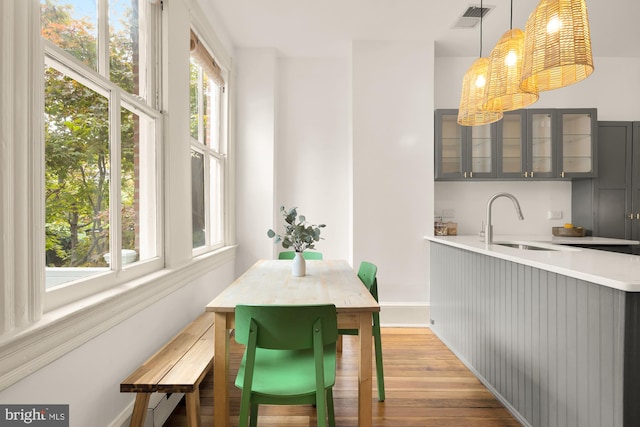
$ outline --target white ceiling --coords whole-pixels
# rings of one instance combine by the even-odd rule
[[[204,12],[215,15],[214,22],[224,26],[236,47],[269,47],[277,49],[280,55],[290,57],[332,57],[350,55],[351,40],[435,40],[436,56],[474,57],[480,54],[480,28],[466,29],[452,29],[453,25],[469,5],[480,6],[480,1],[457,0],[207,0],[197,0]],[[593,55],[613,57],[640,57],[640,26],[636,23],[640,13],[640,0],[586,0],[590,21]],[[483,56],[487,56],[502,34],[509,29],[510,0],[485,0],[483,6],[496,6],[483,20]],[[513,28],[523,29],[528,16],[536,7],[538,0],[513,0]]]

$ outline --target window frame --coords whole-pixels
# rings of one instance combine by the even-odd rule
[[[48,40],[43,39],[44,68],[50,67],[84,85],[107,99],[109,103],[110,191],[109,220],[109,253],[114,254],[121,253],[121,218],[120,173],[121,167],[120,144],[121,135],[120,116],[122,108],[138,114],[143,114],[155,122],[155,198],[156,204],[155,257],[139,261],[123,268],[120,257],[112,255],[110,266],[105,271],[61,284],[45,291],[43,312],[46,312],[137,278],[164,268],[163,209],[163,142],[163,114],[147,104],[156,104],[157,95],[147,100],[125,91],[101,73],[91,69],[72,55]],[[149,66],[156,69],[158,57]],[[152,82],[160,81],[153,77]],[[161,38],[156,34],[155,39]],[[42,163],[43,171],[46,166]]]
[[[181,3],[153,2],[159,6],[160,35],[156,46],[158,63],[155,77],[162,94],[156,94],[155,105],[183,103],[183,96],[173,89],[167,76],[180,71],[184,54],[181,43],[187,42],[190,22],[197,23],[220,60],[227,87],[227,95],[222,124],[227,142],[226,165],[223,190],[223,233],[225,246],[196,257],[191,250],[191,239],[184,236],[190,210],[184,208],[184,186],[166,182],[158,189],[160,210],[158,220],[165,259],[161,269],[134,279],[125,278],[129,270],[120,271],[117,277],[120,283],[76,301],[45,310],[45,270],[44,131],[44,41],[40,33],[40,0],[10,0],[0,3],[0,23],[3,27],[0,40],[7,36],[9,42],[0,43],[0,51],[4,60],[0,65],[0,83],[6,90],[0,100],[4,114],[0,115],[0,128],[7,137],[8,144],[0,144],[0,223],[5,237],[0,242],[0,322],[0,391],[5,389],[144,310],[219,268],[232,269],[235,255],[234,181],[234,135],[227,130],[233,122],[233,97],[235,81],[230,80],[233,63],[225,47],[205,20],[198,5],[194,4],[187,11]],[[174,108],[171,114],[160,113],[163,119],[162,132],[155,136],[161,138],[162,162],[158,156],[163,177],[181,175],[190,149],[183,138],[188,136],[188,121],[182,122],[181,113]],[[178,145],[169,143],[169,139],[183,141]],[[122,93],[122,98],[129,100],[129,95]],[[164,218],[174,219],[169,225]],[[179,199],[182,204],[176,205],[174,199]],[[181,182],[190,178],[178,177]],[[177,13],[167,13],[167,8]],[[95,77],[100,84],[102,77]]]
[[[207,73],[209,80],[218,88],[218,93],[215,97],[215,110],[217,111],[216,126],[212,126],[209,131],[211,135],[215,135],[217,142],[217,150],[204,141],[204,121],[203,94],[206,90],[204,86],[204,79],[205,69],[190,52],[190,63],[198,64],[198,137],[194,138],[189,132],[190,146],[190,151],[202,154],[204,162],[204,174],[205,240],[204,245],[191,248],[194,257],[217,250],[228,244],[228,235],[226,226],[228,214],[228,194],[226,190],[228,178],[228,161],[229,139],[227,125],[229,103],[227,86],[228,80],[221,69],[221,77],[224,83],[220,85],[215,82],[212,76]],[[213,157],[219,164],[217,174],[219,179],[217,189],[211,188],[213,170],[211,165]],[[192,40],[195,36],[198,43],[202,45],[217,67],[217,62],[209,48],[203,44],[197,31],[192,28]],[[212,241],[212,232],[214,225],[211,218],[216,214],[220,216],[219,220],[215,226],[219,241]],[[212,212],[213,198],[217,198],[217,212]]]

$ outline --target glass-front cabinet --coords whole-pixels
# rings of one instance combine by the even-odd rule
[[[597,151],[597,113],[596,109],[582,109],[568,110],[558,110],[558,115],[560,143],[558,149],[558,158],[560,162],[558,166],[560,178],[585,177],[593,177],[597,176],[597,157],[595,154]]]
[[[470,163],[468,166],[469,172],[469,178],[478,177],[495,177],[495,165],[496,129],[495,125],[488,124],[479,126],[467,127],[470,135],[469,146],[470,152],[468,156]]]
[[[504,119],[488,125],[470,127],[457,125],[457,110],[436,110],[435,134],[436,180],[495,179],[506,179],[511,180],[588,178],[597,176],[597,120],[596,109],[525,109],[504,113]]]
[[[495,162],[496,156],[496,124],[491,124],[471,127],[467,126],[462,126],[457,123],[458,110],[437,110],[435,117],[436,179],[451,180],[490,178],[495,178],[496,174]]]
[[[498,178],[520,178],[524,177],[527,164],[526,115],[523,110],[511,112],[505,112],[502,120],[498,122],[497,126],[498,138],[497,174]]]
[[[436,112],[436,118],[435,125],[436,129],[435,133],[437,142],[436,145],[436,178],[443,178],[458,179],[462,178],[463,164],[462,156],[463,134],[466,134],[466,130],[457,123],[457,110],[441,110]]]
[[[554,110],[518,110],[504,113],[504,118],[498,123],[498,169],[497,174],[498,178],[528,179],[537,178],[555,178],[555,164],[557,137],[554,128],[556,119]]]
[[[525,171],[524,172],[524,178],[553,178],[557,177],[556,166],[557,126],[557,121],[556,110],[531,109],[533,110],[527,110],[527,119],[528,153]]]

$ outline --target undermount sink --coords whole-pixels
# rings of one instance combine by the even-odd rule
[[[514,240],[510,241],[501,241],[493,242],[494,245],[508,247],[521,250],[536,251],[560,251],[564,252],[571,251],[580,251],[580,249],[574,248],[565,245],[549,244],[551,243],[542,242],[518,240]]]
[[[524,250],[548,251],[553,251],[557,250],[557,249],[546,247],[537,246],[528,244],[518,243],[494,243],[498,245]]]

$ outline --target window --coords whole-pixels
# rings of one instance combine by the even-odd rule
[[[210,54],[201,43],[197,36],[192,31],[191,38],[190,103],[191,164],[192,188],[192,245],[195,251],[203,251],[221,247],[223,243],[223,225],[222,204],[224,181],[226,139],[223,125],[225,112],[225,83],[220,69]]]
[[[233,263],[234,247],[214,251],[211,223],[222,224],[219,218],[211,222],[211,201],[221,201],[203,194],[207,245],[197,251],[208,251],[207,256],[193,257],[188,232],[189,206],[185,206],[192,175],[183,167],[190,154],[187,93],[159,92],[159,68],[166,69],[167,77],[178,73],[187,85],[189,65],[181,43],[161,33],[161,22],[168,24],[163,33],[186,25],[162,15],[162,1],[150,0],[12,0],[0,3],[2,69],[0,79],[3,89],[0,99],[0,127],[5,137],[0,145],[0,265],[0,292],[0,346],[5,357],[0,365],[0,390],[5,388],[158,301],[222,264]],[[202,151],[202,192],[222,185],[222,173],[226,168],[226,125],[217,125],[219,170],[211,174],[210,141]],[[198,21],[197,4],[172,3],[173,12]],[[231,61],[205,20],[201,25],[207,31],[225,66]],[[162,131],[165,119],[170,132],[184,132],[180,144],[165,140]],[[163,118],[158,99],[183,110]],[[227,119],[225,93],[221,90],[221,99],[211,101],[224,107],[214,117]],[[162,185],[168,169],[177,185]],[[173,221],[163,221],[167,210]],[[214,186],[208,180],[219,175]]]
[[[157,6],[146,0],[99,0],[90,2],[77,0],[41,0],[41,33],[45,41],[45,183],[46,287],[51,293],[73,285],[92,283],[91,293],[100,288],[99,283],[114,285],[113,274],[128,269],[146,270],[141,266],[146,262],[159,259],[158,190],[159,174],[160,114],[156,107],[155,42],[158,38]]]

